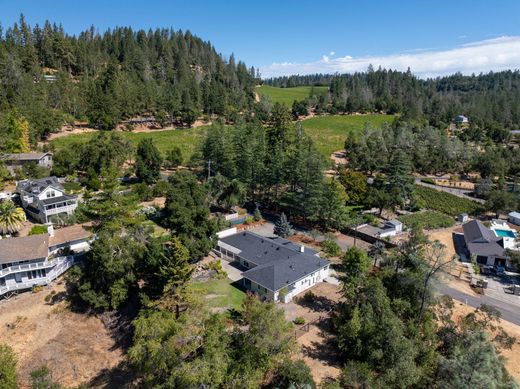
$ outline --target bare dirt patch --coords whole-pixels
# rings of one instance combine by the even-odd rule
[[[30,387],[28,381],[30,372],[44,365],[48,367],[52,372],[53,379],[66,386],[74,386],[92,381],[105,371],[114,369],[123,359],[123,352],[99,318],[71,312],[66,301],[60,301],[51,306],[43,300],[53,290],[57,296],[62,296],[66,293],[63,283],[59,282],[38,293],[27,292],[9,300],[0,301],[0,342],[12,346],[19,358],[18,366],[21,383],[20,388]]]
[[[518,381],[520,381],[520,326],[514,324],[500,319],[500,324],[509,335],[517,338],[517,343],[514,344],[511,350],[502,350],[501,354],[505,359],[507,371]],[[453,311],[455,320],[456,320],[474,311],[474,308],[471,307],[459,302],[454,301],[455,305]]]
[[[336,165],[347,165],[346,150],[339,150],[332,153],[332,154],[330,158],[334,161]]]
[[[321,283],[310,289],[316,296],[313,301],[308,302],[304,300],[302,295],[296,297],[293,302],[281,305],[285,312],[287,320],[291,321],[298,317],[303,317],[307,323],[311,323],[306,327],[297,326],[295,333],[297,338],[297,342],[300,347],[296,356],[304,361],[310,367],[314,380],[319,384],[330,378],[337,378],[341,372],[341,368],[335,349],[332,344],[333,335],[330,331],[330,311],[334,304],[340,300],[341,294],[338,286],[326,283]]]

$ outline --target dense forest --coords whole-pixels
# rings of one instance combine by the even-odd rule
[[[329,86],[329,99],[316,97],[318,109],[334,113],[370,112],[379,111],[390,113],[401,113],[408,119],[427,119],[432,126],[444,127],[456,116],[462,114],[468,116],[473,125],[488,128],[504,128],[512,130],[520,128],[520,71],[512,71],[466,76],[459,74],[433,79],[422,80],[413,75],[411,71],[404,72],[380,69],[376,71],[370,67],[367,72],[351,74],[292,76],[264,80],[266,84],[279,87],[310,86]]]
[[[255,69],[235,60],[233,56],[226,60],[207,42],[187,32],[164,29],[134,31],[129,27],[118,27],[100,34],[94,27],[75,36],[68,35],[61,26],[47,22],[42,26],[29,26],[22,15],[18,23],[4,31],[0,27],[0,127],[10,127],[6,123],[14,117],[28,121],[32,143],[67,123],[73,123],[75,119],[87,120],[89,124],[101,129],[112,129],[122,120],[139,115],[152,114],[159,122],[190,126],[201,114],[215,114],[230,118],[251,107],[254,102]]]

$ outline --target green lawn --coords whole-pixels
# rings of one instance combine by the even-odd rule
[[[192,286],[195,291],[200,292],[203,300],[206,301],[210,308],[233,308],[239,310],[241,307],[242,302],[246,294],[241,290],[232,285],[230,280],[227,277],[223,279],[213,279],[201,282],[193,282]]]
[[[270,98],[273,103],[277,102],[282,103],[288,106],[288,107],[292,107],[293,101],[296,100],[300,101],[308,97],[312,88],[313,87],[307,86],[284,88],[274,87],[266,85],[262,85],[256,89],[257,93],[266,95]],[[314,86],[316,93],[325,93],[329,88],[325,86]]]
[[[142,133],[121,132],[121,134],[132,143],[134,148],[142,138],[152,138],[158,149],[164,154],[174,146],[180,147],[183,153],[184,160],[187,161],[194,152],[197,146],[202,140],[209,126],[202,126],[197,128],[185,129],[176,129]],[[73,143],[78,142],[83,142],[89,140],[95,134],[95,132],[82,134],[72,135],[56,139],[51,142],[58,150],[64,147],[68,147]]]
[[[350,131],[356,133],[360,133],[365,127],[365,123],[369,123],[374,127],[379,127],[386,122],[390,124],[394,119],[393,115],[370,114],[368,115],[342,115],[318,116],[302,121],[302,126],[308,135],[314,140],[319,151],[323,153],[328,158],[333,152],[343,149],[345,140]]]

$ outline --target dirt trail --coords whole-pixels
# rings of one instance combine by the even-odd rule
[[[82,383],[86,383],[101,374],[104,370],[114,368],[123,360],[123,353],[101,321],[97,317],[74,313],[69,310],[65,300],[52,305],[48,304],[43,300],[53,290],[58,296],[65,294],[65,286],[60,282],[50,287],[46,287],[42,292],[32,293],[28,292],[6,301],[0,301],[0,342],[10,345],[18,355],[18,366],[21,383],[19,388],[29,388],[28,380],[30,372],[43,366],[47,366],[52,372],[53,379],[66,386],[76,386]]]

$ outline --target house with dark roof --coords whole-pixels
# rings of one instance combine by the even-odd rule
[[[218,246],[215,251],[221,258],[238,264],[243,268],[241,284],[247,289],[260,295],[262,299],[277,301],[288,302],[296,295],[323,281],[329,274],[329,262],[319,257],[316,252],[279,237],[270,238],[261,236],[251,232],[245,231],[225,236],[221,235],[218,242]]]
[[[471,257],[479,264],[494,266],[495,265],[501,266],[509,268],[511,266],[506,249],[518,250],[516,239],[516,232],[512,229],[503,221],[492,221],[491,228],[487,228],[480,220],[473,220],[463,225],[464,240],[467,251]]]
[[[18,181],[16,191],[20,196],[23,208],[29,216],[43,224],[48,223],[53,215],[72,215],[77,207],[77,196],[66,194],[64,189],[56,177],[46,177],[48,178]]]
[[[23,165],[30,164],[35,164],[39,166],[47,168],[51,168],[53,162],[51,153],[47,152],[43,153],[24,153],[6,154],[0,157],[0,161],[1,159],[12,174],[17,168],[21,168]]]
[[[36,286],[49,284],[73,265],[75,261],[74,254],[90,250],[90,243],[94,236],[91,232],[78,225],[67,227],[54,231],[51,224],[48,229],[48,233],[23,237],[9,238],[0,239],[0,297],[30,289]]]

